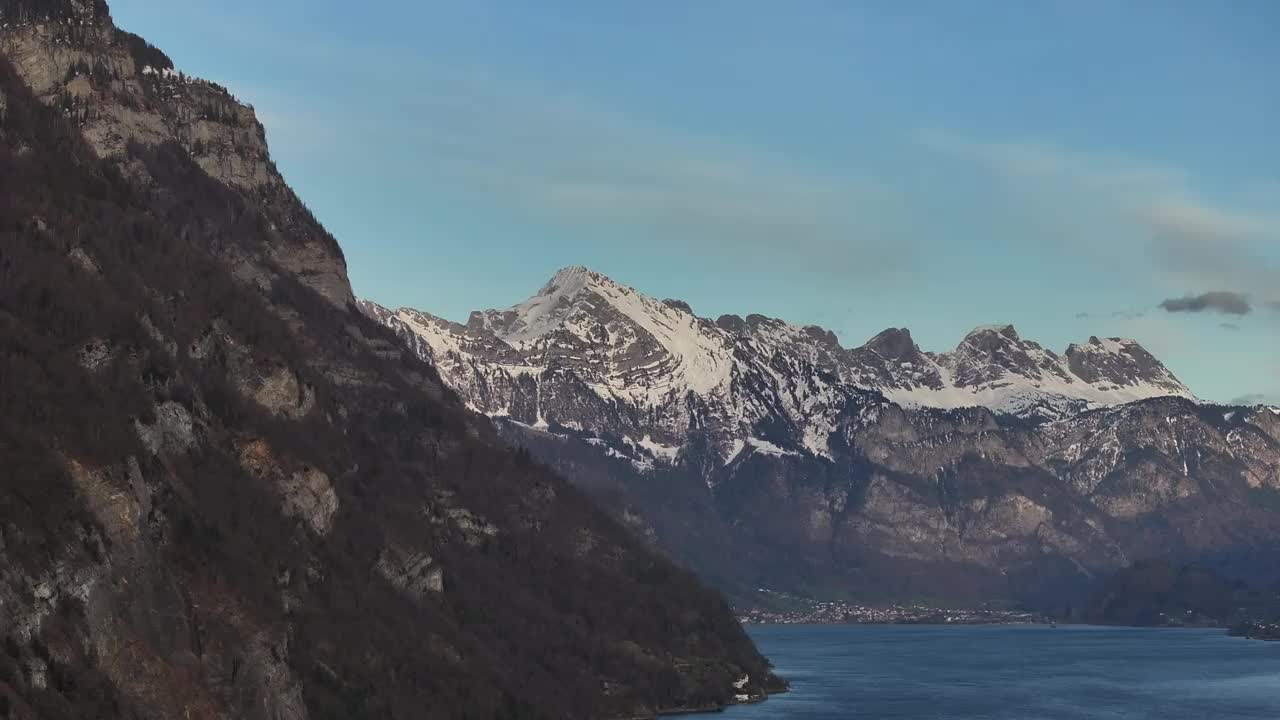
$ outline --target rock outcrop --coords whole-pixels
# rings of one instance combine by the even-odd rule
[[[260,207],[271,228],[268,244],[270,267],[241,267],[242,274],[269,276],[276,271],[290,273],[340,307],[353,301],[341,249],[288,187],[271,160],[263,128],[251,107],[236,100],[224,86],[182,74],[165,54],[136,35],[115,28],[105,5],[91,0],[42,3],[10,1],[0,11],[0,49],[35,95],[78,126],[86,141],[100,157],[115,161],[121,171],[143,182],[152,182],[130,149],[134,145],[155,147],[174,142],[206,173]]]

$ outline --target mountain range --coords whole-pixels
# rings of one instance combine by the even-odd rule
[[[1280,486],[1280,409],[1228,408],[1202,402],[1134,339],[1092,337],[1059,353],[1022,338],[1011,325],[979,326],[949,353],[924,352],[905,329],[888,329],[857,348],[844,348],[828,330],[755,315],[701,318],[683,301],[655,299],[584,267],[562,269],[531,298],[511,308],[473,312],[464,325],[406,307],[395,311],[361,299],[363,312],[392,328],[473,410],[493,418],[502,432],[591,491],[641,534],[744,601],[758,588],[804,589],[882,599],[932,598],[942,602],[1048,602],[1068,591],[1081,593],[1135,560],[1156,556],[1269,578],[1277,569],[1262,550],[1280,543],[1280,529],[1272,519]]]
[[[748,448],[832,458],[831,437],[840,415],[852,405],[874,406],[880,399],[908,409],[985,408],[997,414],[1032,420],[1060,420],[1083,412],[1157,397],[1196,398],[1186,386],[1134,340],[1093,337],[1058,354],[1022,337],[1009,325],[982,326],[970,332],[953,352],[923,352],[906,329],[888,328],[858,348],[843,349],[832,332],[816,326],[798,326],[758,315],[700,318],[682,301],[654,299],[584,267],[561,269],[536,295],[510,309],[473,312],[464,326],[408,307],[393,311],[362,299],[363,311],[400,331],[423,359],[433,363],[476,412],[537,428],[558,425],[614,432],[623,442],[613,449],[642,463],[673,461],[692,435],[709,436],[726,464]]]

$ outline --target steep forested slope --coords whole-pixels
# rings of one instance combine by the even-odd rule
[[[8,61],[0,57],[0,635],[0,715],[19,718],[173,718],[606,717],[730,701],[739,692],[759,694],[771,680],[766,666],[718,596],[638,544],[551,472],[499,444],[487,422],[466,412],[429,367],[402,349],[389,332],[341,303],[345,281],[336,245],[307,216],[283,215],[279,189],[248,188],[210,175],[180,142],[131,140],[107,159],[82,139],[83,118],[36,97]],[[318,252],[329,252],[323,283],[296,266]]]

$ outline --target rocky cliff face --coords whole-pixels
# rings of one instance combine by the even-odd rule
[[[269,259],[280,269],[298,277],[336,305],[344,306],[353,300],[341,250],[288,187],[269,157],[264,130],[251,107],[236,100],[224,87],[180,73],[164,53],[137,36],[114,27],[105,4],[96,0],[34,1],[9,0],[0,11],[0,49],[35,95],[76,125],[99,157],[115,161],[122,172],[145,184],[153,181],[130,151],[131,146],[155,147],[175,142],[206,173],[261,208],[271,230]],[[247,275],[268,275],[268,268],[244,266],[238,270]]]
[[[397,330],[419,356],[432,362],[472,409],[497,418],[513,442],[528,446],[605,500],[636,530],[736,593],[763,586],[816,589],[898,599],[923,595],[967,602],[1001,598],[1040,602],[1064,588],[1080,589],[1138,558],[1167,555],[1248,573],[1272,571],[1257,564],[1249,549],[1280,545],[1274,510],[1280,495],[1280,454],[1276,431],[1277,411],[1266,408],[1223,408],[1203,403],[1134,340],[1092,338],[1059,354],[1020,337],[1011,326],[978,327],[951,353],[922,352],[905,329],[889,329],[857,348],[843,349],[830,332],[754,315],[701,319],[680,302],[657,301],[581,267],[562,270],[533,298],[509,310],[477,312],[463,326],[413,310],[392,311],[362,300],[365,312]]]
[[[776,682],[720,597],[642,546],[549,470],[501,444],[489,422],[466,411],[431,368],[405,350],[392,333],[351,309],[340,251],[271,170],[253,115],[213,86],[174,75],[158,51],[112,27],[105,5],[71,0],[2,0],[0,9],[0,535],[0,715],[12,718],[590,718],[650,715],[662,708],[717,706],[744,692],[756,698]],[[197,116],[214,101],[223,103],[214,120]]]

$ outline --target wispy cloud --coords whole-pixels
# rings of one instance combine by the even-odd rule
[[[1101,190],[1117,190],[1138,191],[1182,185],[1188,180],[1185,171],[1132,159],[1068,150],[1050,142],[1034,139],[991,139],[938,130],[925,130],[913,133],[913,139],[919,145],[953,156],[966,159],[1012,176],[1045,180],[1057,179]]]
[[[1239,396],[1231,400],[1230,404],[1243,406],[1266,405],[1280,406],[1280,394],[1254,393]]]
[[[673,126],[568,91],[514,69],[459,65],[377,47],[347,53],[374,78],[386,67],[397,67],[398,87],[394,94],[373,86],[367,108],[326,106],[323,99],[256,94],[259,110],[272,136],[289,134],[315,142],[345,123],[350,133],[375,138],[365,149],[393,140],[403,152],[388,160],[488,206],[533,214],[578,235],[589,233],[611,243],[625,233],[686,251],[714,253],[730,263],[747,258],[769,265],[803,264],[805,268],[867,279],[910,269],[913,257],[912,214],[905,199],[869,177],[825,172],[795,158]],[[379,126],[389,111],[412,120],[403,126]],[[336,139],[315,144],[340,152],[347,143]]]
[[[790,159],[638,119],[516,79],[484,74],[432,83],[441,87],[462,86],[468,89],[444,100],[426,100],[414,109],[434,131],[426,146],[436,169],[505,205],[514,205],[550,215],[562,222],[644,230],[656,238],[724,251],[765,255],[780,261],[799,256],[806,263],[822,252],[832,268],[865,276],[886,270],[907,257],[904,236],[892,237],[894,200],[874,184],[843,176],[827,176]]]
[[[1084,311],[1076,313],[1075,319],[1100,320],[1136,320],[1145,317],[1145,312],[1138,310],[1119,310],[1108,312],[1092,312]]]
[[[1085,215],[1101,217],[1129,230],[1135,242],[1142,243],[1154,267],[1162,272],[1167,284],[1206,293],[1211,288],[1226,288],[1225,293],[1237,296],[1253,295],[1268,305],[1280,305],[1280,265],[1265,249],[1280,246],[1280,213],[1211,201],[1196,191],[1186,171],[1136,159],[1078,152],[1039,140],[991,140],[933,131],[916,134],[917,143],[934,151],[972,163],[1023,184],[1051,193],[1063,223]],[[1174,307],[1190,310],[1197,304],[1173,301]],[[1235,312],[1245,307],[1238,302],[1223,311]],[[1218,309],[1211,303],[1202,309]],[[1258,187],[1271,186],[1264,180]]]

